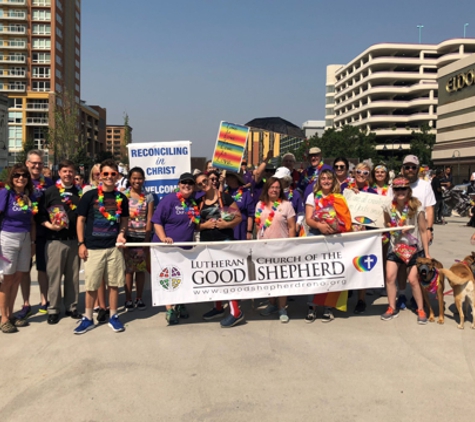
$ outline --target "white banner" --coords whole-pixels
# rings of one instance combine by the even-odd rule
[[[373,231],[326,236],[258,241],[241,241],[199,244],[187,249],[175,246],[153,245],[151,249],[152,275],[152,301],[154,306],[223,300],[302,295],[356,289],[384,287],[381,230]]]
[[[390,205],[392,200],[390,197],[363,192],[356,193],[349,189],[345,189],[343,193],[347,202],[353,222],[358,224],[381,228],[384,227],[384,218],[383,207]]]
[[[127,145],[129,152],[129,168],[140,167],[145,171],[146,181],[144,186],[147,191],[152,193],[160,199],[167,194],[173,192],[177,186],[179,177],[183,172],[190,172],[191,166],[191,141],[172,141],[169,142],[131,143]]]

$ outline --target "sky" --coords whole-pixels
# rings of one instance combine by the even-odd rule
[[[137,0],[82,0],[81,23],[81,99],[90,105],[99,105],[107,109],[107,124],[124,124],[125,112],[129,117],[133,142],[192,140],[192,156],[212,158],[220,120],[242,124],[259,117],[281,117],[299,126],[308,120],[324,120],[326,66],[330,64],[345,64],[373,44],[384,42],[418,43],[419,37],[417,25],[422,25],[422,43],[438,43],[446,39],[463,37],[464,24],[468,23],[466,37],[475,37],[475,0],[400,0],[396,1],[368,0]]]

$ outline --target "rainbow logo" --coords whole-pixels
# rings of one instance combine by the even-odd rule
[[[372,255],[366,255],[358,257],[353,258],[353,264],[357,270],[357,271],[362,272],[368,272],[372,270],[376,265],[377,261],[377,257],[375,255],[371,254]]]
[[[360,224],[367,225],[373,224],[374,226],[375,222],[373,220],[367,217],[363,216],[357,216],[353,219]]]
[[[242,158],[246,144],[249,131],[249,127],[225,122],[221,122],[218,133],[217,140],[212,162],[212,165],[217,168],[238,172],[241,164]]]

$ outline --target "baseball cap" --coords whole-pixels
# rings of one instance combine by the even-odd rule
[[[409,163],[414,164],[418,166],[420,165],[419,159],[414,155],[409,155],[405,157],[403,161],[403,165]]]
[[[311,155],[321,154],[321,149],[317,147],[313,147],[309,149],[308,154]]]
[[[181,174],[179,178],[179,183],[181,183],[187,181],[192,181],[194,184],[194,178],[192,174],[188,172],[184,172],[186,173]]]
[[[281,179],[282,178],[291,176],[290,170],[286,167],[278,167],[274,175],[274,177]]]

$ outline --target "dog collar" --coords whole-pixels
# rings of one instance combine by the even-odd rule
[[[438,288],[439,280],[439,273],[438,269],[434,267],[432,270],[433,274],[429,281],[425,281],[420,278],[420,282],[424,289],[430,293],[436,293]]]

